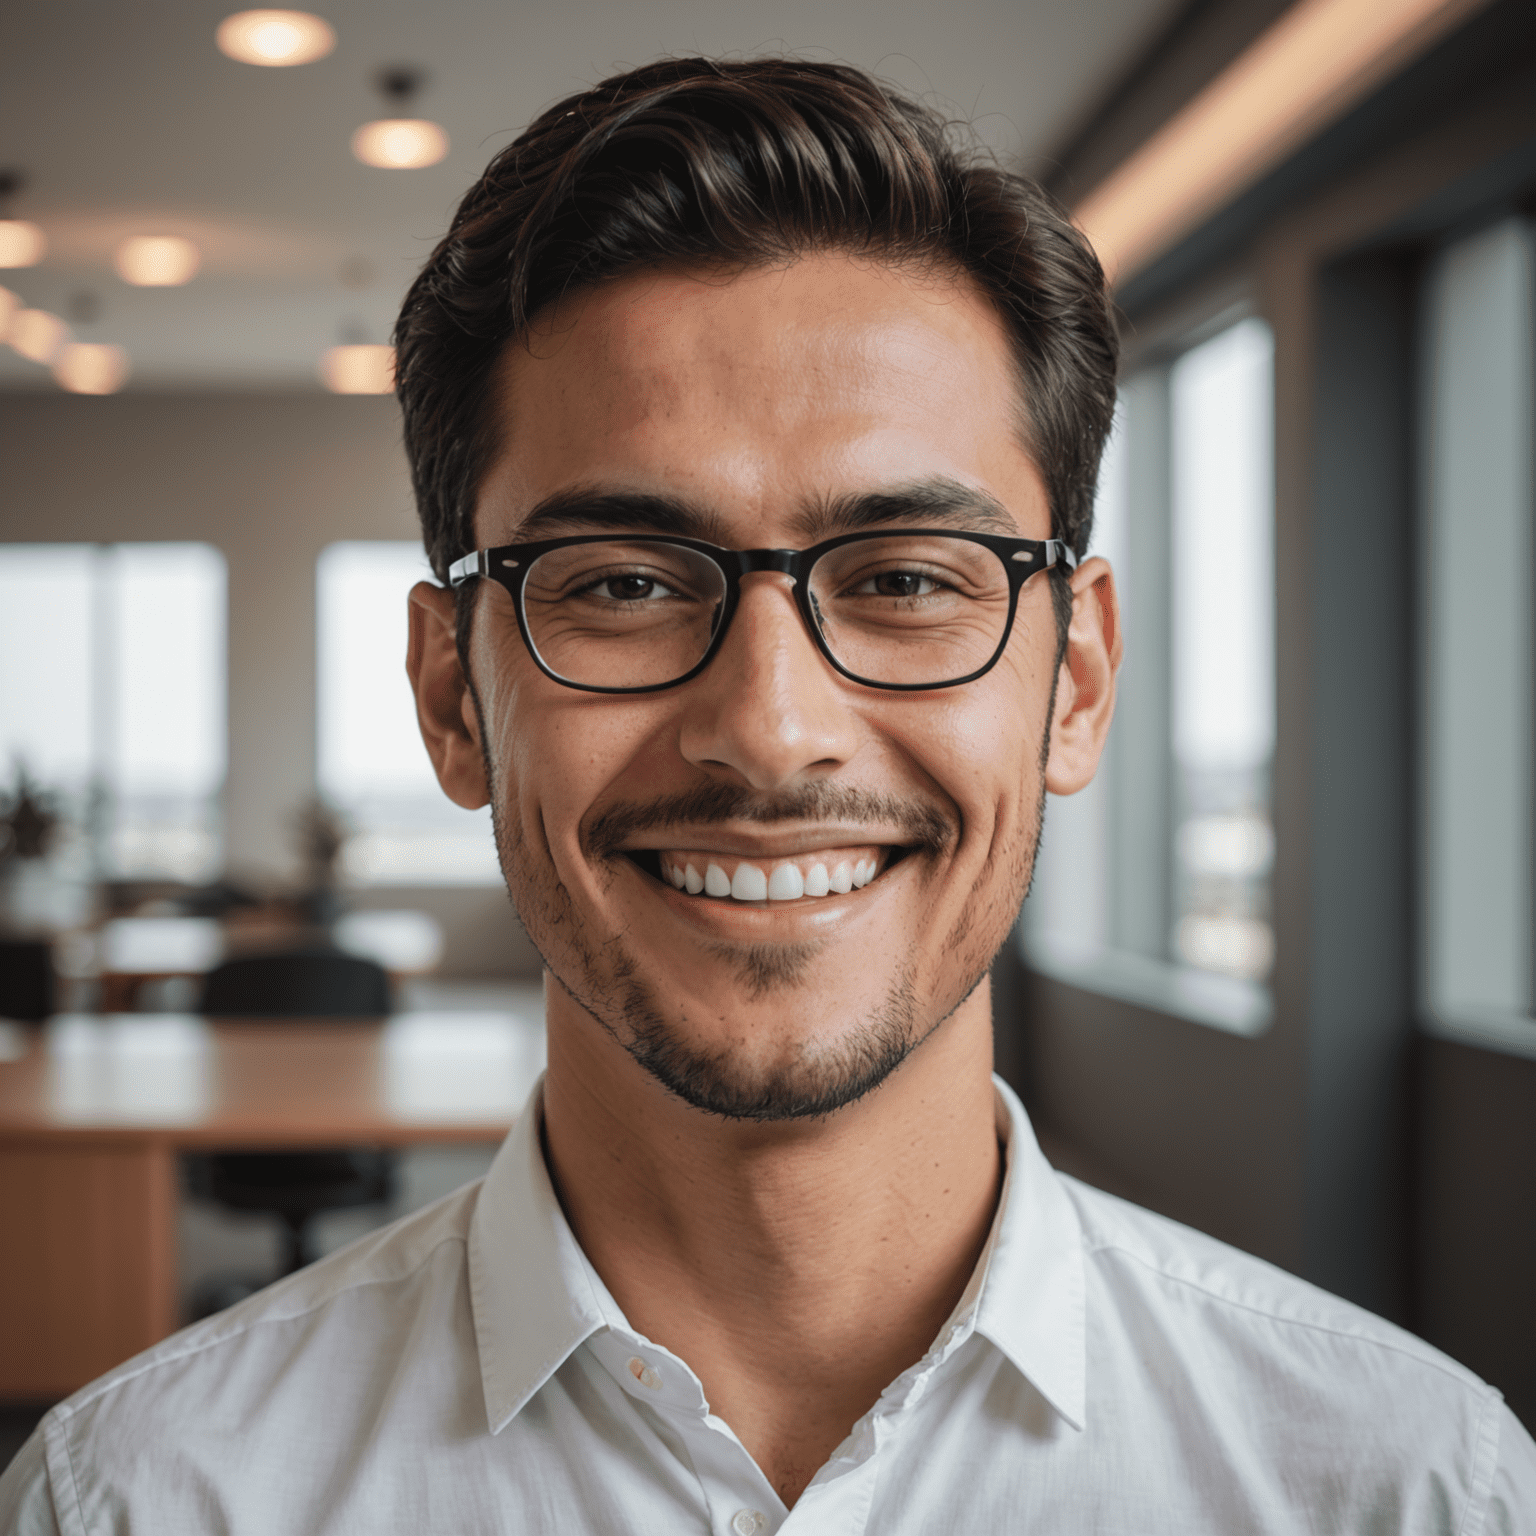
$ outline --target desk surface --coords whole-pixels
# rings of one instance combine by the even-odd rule
[[[410,1013],[379,1021],[293,1020],[209,1020],[183,1015],[58,1016],[39,1029],[12,1027],[0,1056],[0,1145],[156,1142],[178,1148],[305,1146],[494,1140],[506,1132],[544,1066],[542,996],[531,987],[515,1013]]]

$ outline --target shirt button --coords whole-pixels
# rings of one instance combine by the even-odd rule
[[[628,1363],[628,1369],[640,1384],[651,1390],[659,1389],[662,1384],[662,1378],[658,1372],[639,1357],[632,1357]]]
[[[766,1523],[765,1518],[760,1512],[743,1508],[735,1514],[731,1522],[731,1528],[736,1536],[754,1536]]]

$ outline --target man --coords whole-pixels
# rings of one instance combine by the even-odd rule
[[[4,1528],[23,1531],[1001,1532],[1530,1531],[1536,1451],[1492,1390],[1414,1338],[1216,1243],[1054,1174],[1013,1095],[993,1079],[987,971],[1026,893],[1046,790],[1069,794],[1089,781],[1110,720],[1120,639],[1110,570],[1084,555],[1096,465],[1113,405],[1114,325],[1093,254],[1039,190],[951,147],[938,120],[844,67],[683,60],[638,70],[551,110],[489,168],[408,297],[398,329],[400,394],[428,549],[443,584],[414,590],[409,664],[424,735],[445,791],[462,806],[491,805],[509,891],[548,968],[549,1072],[486,1180],[150,1351],[56,1409],[3,1483]]]

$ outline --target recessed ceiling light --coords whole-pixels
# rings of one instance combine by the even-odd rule
[[[69,338],[69,329],[63,320],[48,311],[28,308],[20,310],[12,318],[6,339],[16,352],[33,361],[45,364],[52,362]]]
[[[0,268],[20,268],[34,265],[41,260],[46,250],[46,237],[36,224],[23,220],[0,220]]]
[[[69,392],[94,395],[104,395],[116,392],[127,379],[130,365],[128,355],[122,347],[110,344],[88,343],[70,343],[62,348],[53,365],[53,373],[57,382]]]
[[[177,286],[188,282],[199,270],[201,253],[191,240],[176,236],[134,236],[119,244],[115,257],[116,269],[125,282],[139,286]]]
[[[389,394],[394,389],[394,350],[391,346],[352,344],[332,347],[322,354],[319,365],[319,374],[327,389],[337,394]]]
[[[216,32],[217,47],[228,57],[249,64],[273,67],[299,65],[317,60],[332,52],[336,39],[334,29],[323,18],[300,11],[264,9],[234,13],[221,22]]]
[[[9,289],[0,286],[0,341],[4,341],[8,336],[12,320],[22,306],[19,297]]]
[[[439,163],[449,151],[449,141],[446,132],[435,122],[416,119],[382,119],[365,123],[354,132],[351,143],[354,156],[365,164],[385,168],[417,168]]]

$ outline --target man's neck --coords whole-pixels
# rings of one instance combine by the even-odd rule
[[[984,985],[881,1086],[857,1103],[820,1120],[762,1125],[727,1121],[697,1111],[668,1093],[603,1036],[558,988],[550,987],[550,1064],[544,1092],[546,1155],[561,1204],[584,1251],[636,1330],[676,1354],[699,1375],[713,1412],[729,1423],[789,1505],[884,1388],[926,1352],[966,1287],[990,1229],[1001,1183],[991,1068],[990,995]]]

